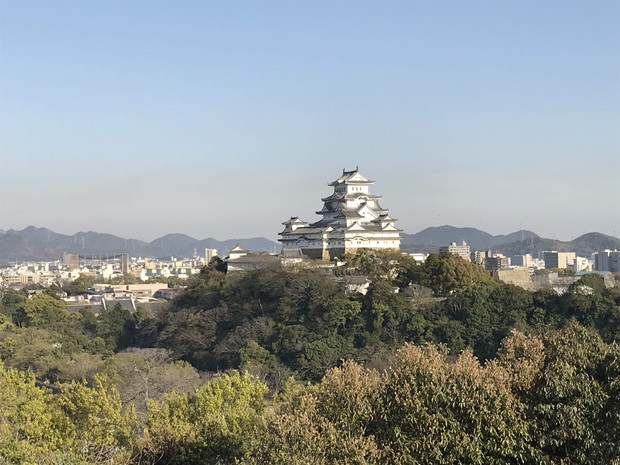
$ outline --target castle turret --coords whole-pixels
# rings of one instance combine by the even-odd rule
[[[385,209],[379,205],[380,196],[371,194],[369,188],[374,182],[364,177],[357,168],[353,171],[343,171],[342,175],[328,185],[334,188],[333,194],[321,199],[324,207],[316,213],[323,217],[318,221],[309,225],[295,216],[283,223],[285,229],[280,234],[283,248],[299,248],[307,256],[320,259],[331,259],[343,257],[345,253],[354,253],[359,248],[388,249],[400,249],[400,230],[395,227],[396,220],[390,217]]]

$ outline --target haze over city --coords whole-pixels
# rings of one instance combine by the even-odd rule
[[[542,236],[568,240],[591,230],[617,236],[620,232],[620,28],[620,3],[612,1],[476,2],[205,2],[3,1],[0,10],[0,229],[20,229],[32,224],[68,234],[90,229],[149,241],[169,232],[182,232],[198,238],[263,237],[275,239],[283,221],[294,215],[313,222],[332,181],[345,169],[356,168],[376,183],[373,189],[406,233],[444,224],[475,227],[497,235],[527,228]]]

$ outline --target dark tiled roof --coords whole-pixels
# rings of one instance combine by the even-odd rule
[[[360,197],[366,197],[370,199],[378,199],[382,198],[381,196],[373,194],[360,192],[352,192],[354,193],[350,193],[346,194],[345,199],[354,199]]]
[[[345,209],[341,210],[339,217],[340,216],[348,218],[363,218],[363,215],[359,214],[356,210],[343,210]]]
[[[304,221],[297,217],[291,217],[290,219],[282,223],[283,225],[298,224],[306,224],[308,223]]]
[[[365,181],[350,181],[350,178],[359,173],[359,169],[355,168],[357,169],[352,171],[347,171],[343,170],[343,174],[338,178],[334,181],[328,184],[330,186],[343,183],[352,184],[363,184],[374,183],[374,181],[367,180]],[[360,174],[360,176],[364,176]]]
[[[301,227],[298,228],[294,231],[289,232],[289,234],[297,234],[308,233],[313,234],[319,232],[323,232],[327,227],[338,228],[339,226],[338,221],[331,219],[333,220],[321,220],[315,223],[311,224],[307,226]]]
[[[344,198],[346,194],[334,192],[330,196],[320,199],[324,202],[326,202],[336,200],[340,200]]]
[[[339,227],[339,222],[332,219],[322,219],[318,221],[309,225],[310,228],[323,228],[331,225],[331,226],[336,228]]]
[[[320,211],[317,211],[314,213],[319,214],[327,213],[335,211],[328,203],[325,203],[323,207]]]

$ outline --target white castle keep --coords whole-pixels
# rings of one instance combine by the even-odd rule
[[[340,177],[327,185],[334,187],[334,192],[329,196],[321,199],[324,203],[323,207],[317,214],[322,215],[322,219],[314,223],[310,224],[297,217],[292,217],[284,223],[285,229],[280,233],[283,250],[290,249],[300,249],[304,255],[314,259],[333,260],[337,258],[343,258],[345,254],[354,253],[360,248],[377,249],[400,249],[400,231],[395,225],[396,220],[388,215],[387,210],[379,205],[380,196],[369,193],[369,186],[375,182],[366,179],[357,168],[353,171],[344,171]]]

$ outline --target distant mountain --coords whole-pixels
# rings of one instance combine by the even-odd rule
[[[591,232],[583,235],[571,241],[567,242],[537,237],[532,239],[504,244],[499,245],[495,250],[507,256],[520,255],[528,253],[535,256],[542,251],[575,251],[577,255],[586,257],[598,251],[606,249],[620,249],[620,239],[615,237],[595,232]]]
[[[57,244],[43,243],[39,241],[26,238],[10,231],[0,234],[0,261],[7,261],[29,259],[40,259],[57,258],[62,257],[63,247]]]
[[[486,232],[473,228],[466,227],[462,228],[447,225],[436,227],[429,227],[415,234],[402,234],[403,238],[401,243],[406,249],[430,252],[436,251],[442,246],[448,245],[452,242],[460,243],[465,242],[470,246],[472,250],[484,250],[493,249],[502,244],[514,242],[523,239],[537,238],[539,236],[530,231],[524,230],[511,233],[512,234],[494,236]]]
[[[184,234],[168,234],[149,242],[123,238],[109,234],[93,232],[79,232],[71,236],[56,233],[48,229],[30,226],[20,231],[11,229],[0,233],[0,261],[27,260],[60,260],[64,253],[97,254],[128,253],[132,255],[152,257],[190,257],[196,254],[203,255],[205,248],[216,248],[220,254],[224,254],[237,244],[251,251],[265,251],[279,253],[281,245],[263,237],[231,239],[221,241],[211,238],[199,240]],[[406,250],[429,253],[438,251],[439,247],[455,242],[460,243],[464,241],[474,250],[493,250],[508,256],[529,253],[534,255],[543,250],[573,251],[582,256],[587,256],[596,251],[607,249],[620,249],[620,239],[595,232],[586,234],[568,242],[542,238],[530,231],[519,231],[506,235],[495,236],[474,228],[460,228],[451,226],[429,227],[415,234],[402,234],[402,248]]]
[[[20,231],[11,229],[0,233],[0,260],[6,261],[21,260],[57,260],[62,258],[63,253],[96,254],[128,253],[132,255],[155,257],[190,257],[196,254],[203,255],[205,248],[217,248],[220,254],[224,254],[237,244],[251,251],[260,251],[279,252],[281,245],[262,237],[252,238],[230,239],[221,241],[211,238],[199,240],[183,234],[169,234],[154,240],[149,243],[134,239],[127,239],[109,234],[93,232],[79,232],[71,236],[56,233],[46,228],[39,228],[30,226]]]
[[[464,241],[474,250],[490,250],[501,253],[507,256],[518,255],[529,253],[535,256],[538,252],[554,250],[559,251],[573,251],[582,256],[588,256],[595,252],[606,249],[620,249],[620,239],[595,232],[585,234],[571,241],[566,242],[552,239],[543,238],[530,231],[524,230],[505,235],[494,236],[474,228],[461,228],[450,226],[429,227],[415,234],[402,234],[402,249],[426,253],[438,252],[439,247],[455,242],[460,244]]]

